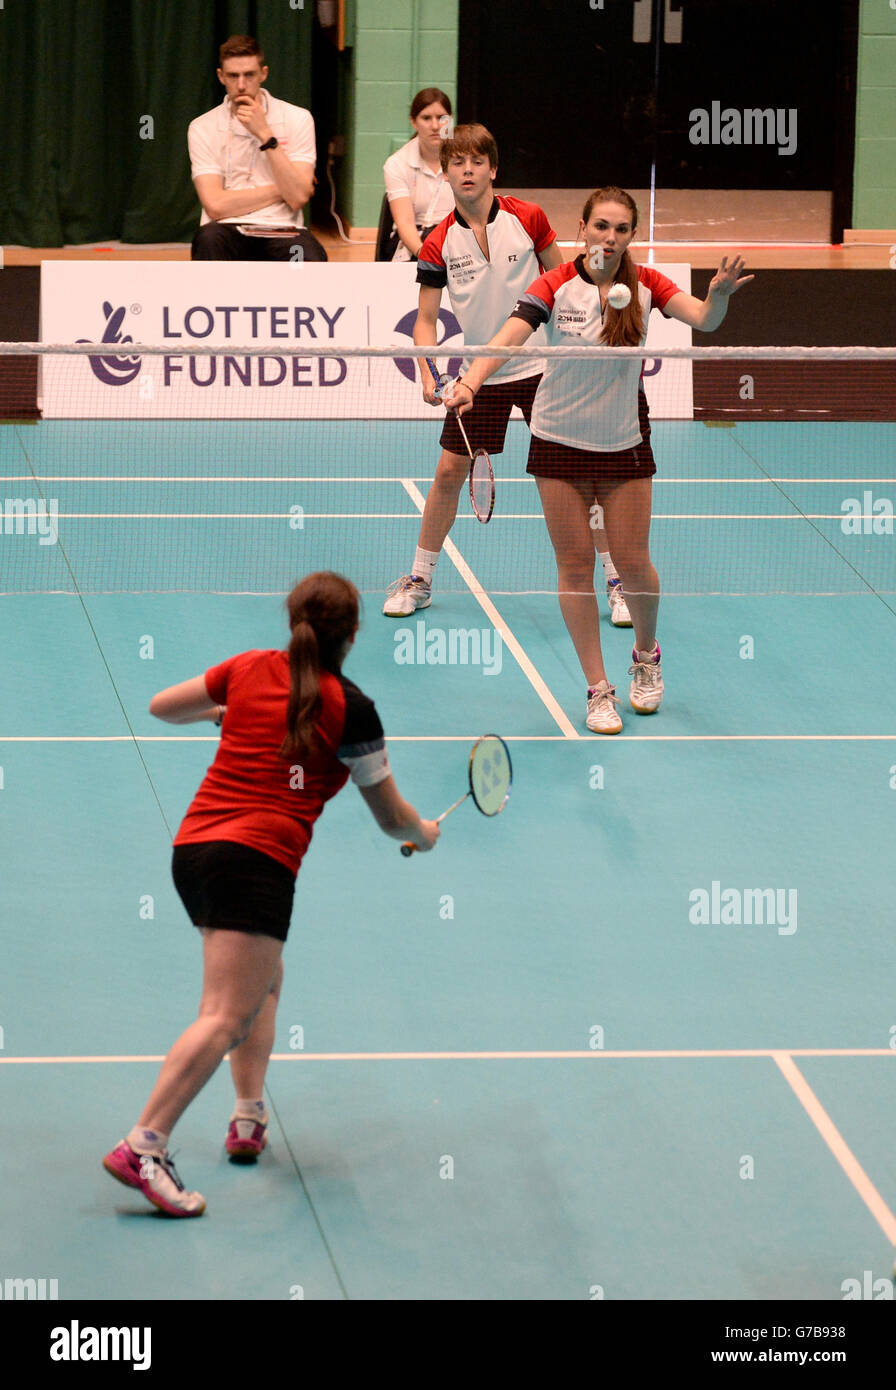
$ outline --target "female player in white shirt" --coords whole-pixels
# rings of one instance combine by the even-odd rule
[[[441,142],[452,134],[452,106],[447,94],[432,86],[417,93],[410,108],[410,123],[417,134],[384,163],[385,190],[398,239],[392,260],[407,261],[417,257],[426,234],[454,209],[454,196],[440,165]]]
[[[655,637],[660,585],[649,551],[652,477],[656,470],[650,445],[650,427],[639,359],[610,358],[599,366],[574,359],[552,360],[549,354],[533,407],[528,471],[536,477],[558,568],[558,593],[561,610],[588,683],[587,728],[611,735],[622,729],[614,686],[607,679],[602,656],[594,581],[594,549],[591,524],[596,504],[601,508],[608,544],[621,579],[635,630],[630,701],[635,712],[646,714],[658,710],[663,694],[660,649]],[[751,279],[739,254],[729,265],[724,257],[703,301],[685,293],[652,267],[637,266],[627,252],[639,222],[637,208],[629,193],[612,186],[596,190],[585,203],[580,227],[585,253],[536,279],[517,303],[505,326],[489,341],[496,346],[523,345],[538,326],[543,324],[552,344],[643,346],[651,307],[702,332],[713,332],[725,318],[730,296]],[[476,359],[445,401],[461,414],[471,409],[476,392],[502,359]],[[628,306],[617,311],[606,300],[613,283],[626,284],[632,296]]]

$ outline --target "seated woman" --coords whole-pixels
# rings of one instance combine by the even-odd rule
[[[411,104],[410,121],[416,132],[415,137],[388,159],[384,166],[385,189],[394,225],[391,244],[394,248],[384,259],[402,261],[415,260],[427,234],[454,209],[454,197],[442,171],[439,154],[442,139],[451,134],[452,105],[448,96],[439,89],[432,87],[419,91]]]

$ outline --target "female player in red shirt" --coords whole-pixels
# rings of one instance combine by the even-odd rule
[[[190,916],[203,933],[204,974],[199,1016],[172,1047],[136,1126],[102,1161],[107,1171],[172,1216],[200,1216],[206,1205],[200,1193],[186,1191],[167,1152],[171,1129],[229,1052],[237,1099],[225,1146],[233,1158],[252,1159],[264,1148],[267,1119],[263,1098],[264,1078],[274,1039],[275,1014],[282,980],[281,954],[289,924],[297,871],[324,805],[352,777],[381,829],[393,839],[413,841],[420,850],[432,849],[440,830],[402,799],[392,778],[381,724],[372,701],[340,673],[358,628],[359,593],[348,580],[329,571],[307,575],[286,598],[291,638],[288,651],[248,651],[153,697],[149,712],[173,724],[211,719],[222,727],[221,746],[175,838],[172,869],[175,885]]]
[[[602,364],[548,356],[532,410],[528,472],[535,475],[558,567],[558,591],[561,610],[588,683],[587,728],[611,735],[623,728],[614,687],[607,680],[602,657],[594,582],[593,524],[602,511],[608,546],[619,574],[635,631],[630,699],[633,710],[644,715],[658,710],[663,694],[659,644],[655,641],[660,585],[649,551],[652,476],[656,471],[650,444],[650,427],[639,359],[609,358]],[[545,325],[549,343],[567,345],[643,346],[651,307],[704,333],[714,331],[725,318],[730,295],[754,277],[744,275],[742,258],[723,259],[703,302],[683,291],[652,267],[636,266],[627,252],[639,222],[637,208],[629,193],[612,186],[596,190],[586,201],[579,230],[585,241],[585,254],[535,279],[489,345],[523,345],[538,326]],[[470,409],[477,390],[503,359],[476,359],[445,401],[462,413]],[[631,297],[628,306],[614,310],[606,299],[614,283],[626,285]]]

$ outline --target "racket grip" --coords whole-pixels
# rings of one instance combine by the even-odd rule
[[[400,849],[401,853],[404,857],[410,857],[417,849],[416,845],[410,842],[401,843]]]

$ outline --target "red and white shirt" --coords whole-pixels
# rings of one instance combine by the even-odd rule
[[[555,233],[540,206],[511,197],[495,196],[485,230],[490,256],[484,255],[473,231],[456,207],[425,240],[418,257],[417,283],[442,290],[447,285],[452,308],[461,326],[466,343],[475,346],[486,345],[506,321],[514,305],[541,270],[538,255],[555,240]],[[540,373],[543,363],[534,359],[509,360],[492,375],[491,382],[518,380]],[[531,339],[534,345],[546,341],[543,332]]]
[[[359,786],[373,786],[391,775],[382,727],[373,702],[342,675],[321,671],[320,684],[323,708],[316,726],[317,744],[300,758],[283,758],[279,751],[286,733],[286,716],[291,684],[288,653],[276,650],[252,650],[233,657],[205,672],[205,682],[211,702],[226,706],[218,751],[174,839],[175,845],[221,840],[239,843],[269,855],[295,873],[310,842],[314,824],[326,804],[350,778]]]
[[[608,358],[602,362],[571,359],[552,360],[549,355],[533,407],[530,432],[537,437],[585,450],[615,452],[635,447],[641,440],[638,411],[638,392],[643,364],[638,358]],[[562,346],[599,345],[604,322],[599,289],[586,274],[583,255],[540,276],[519,299],[510,316],[521,318],[532,326],[544,326],[549,343]],[[683,292],[670,279],[651,267],[637,266],[638,290],[644,326],[640,344],[646,342],[649,313],[654,306],[662,312],[673,295]]]

